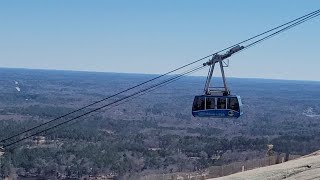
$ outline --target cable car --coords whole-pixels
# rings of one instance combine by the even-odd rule
[[[243,113],[242,108],[242,104],[240,96],[233,95],[225,96],[199,95],[201,96],[195,96],[192,109],[192,115],[195,117],[207,117],[228,118],[236,118],[240,117]]]
[[[204,95],[195,96],[192,108],[192,115],[195,117],[201,117],[222,118],[236,118],[240,117],[243,113],[242,108],[242,102],[240,96],[236,95],[231,95],[229,90],[227,87],[225,75],[224,71],[224,67],[228,67],[228,64],[224,62],[225,59],[244,48],[245,47],[237,45],[229,50],[227,53],[221,55],[217,54],[213,54],[212,59],[202,65],[205,66],[210,66],[205,86],[204,91]],[[213,75],[214,68],[216,63],[219,63],[224,87],[210,87],[211,80]]]

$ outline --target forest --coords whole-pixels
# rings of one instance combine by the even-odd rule
[[[116,179],[128,179],[132,176],[160,173],[183,172],[197,171],[215,165],[223,165],[233,162],[265,157],[268,144],[273,144],[275,153],[284,153],[304,155],[320,149],[319,139],[320,117],[319,103],[320,97],[320,82],[229,78],[228,82],[233,94],[241,95],[244,106],[244,115],[237,119],[223,119],[195,118],[190,115],[194,96],[202,93],[205,78],[191,76],[121,104],[112,106],[76,120],[6,148],[5,153],[1,158],[1,177],[19,178],[60,179],[106,176]],[[48,121],[154,77],[155,75],[61,71],[14,69],[1,68],[0,73],[0,140]],[[127,92],[118,96],[41,127],[38,131],[85,113],[95,108],[131,94]],[[7,141],[1,142],[0,146],[8,144],[33,133],[37,131],[33,131]]]

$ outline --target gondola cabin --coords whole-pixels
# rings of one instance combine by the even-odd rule
[[[242,109],[242,104],[240,96],[233,95],[223,96],[203,95],[199,95],[201,96],[195,96],[192,109],[192,115],[195,117],[201,117],[222,118],[237,118],[241,116],[243,114]]]

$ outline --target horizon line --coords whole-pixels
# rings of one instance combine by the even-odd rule
[[[13,69],[26,70],[30,70],[49,71],[61,71],[74,72],[93,73],[108,73],[121,74],[125,74],[144,75],[163,75],[161,74],[144,73],[140,72],[121,72],[103,71],[84,70],[80,70],[62,69],[50,69],[42,68],[44,69],[38,68],[34,68],[16,67],[18,68],[12,67],[1,67],[0,65],[0,69]],[[227,78],[238,79],[256,79],[267,80],[286,81],[294,81],[311,82],[320,82],[320,80],[316,80],[294,79],[275,79],[271,78],[255,77],[237,77],[236,77],[231,76],[226,78],[229,79]],[[203,77],[205,78],[207,76],[199,75],[187,75],[187,77]],[[176,74],[170,74],[167,76],[174,75],[180,74],[178,73]]]

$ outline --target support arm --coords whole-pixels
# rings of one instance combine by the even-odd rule
[[[232,55],[237,52],[243,49],[245,47],[243,46],[238,45],[232,48],[224,54],[220,55],[218,54],[214,54],[212,58],[207,62],[202,65],[205,66],[210,66],[210,67],[204,90],[204,93],[208,95],[212,94],[211,93],[209,87],[210,89],[210,84],[212,79],[214,68],[216,63],[219,63],[222,77],[224,86],[224,91],[222,91],[223,95],[229,95],[230,93],[227,87],[226,79],[224,71],[223,60],[224,60]]]

